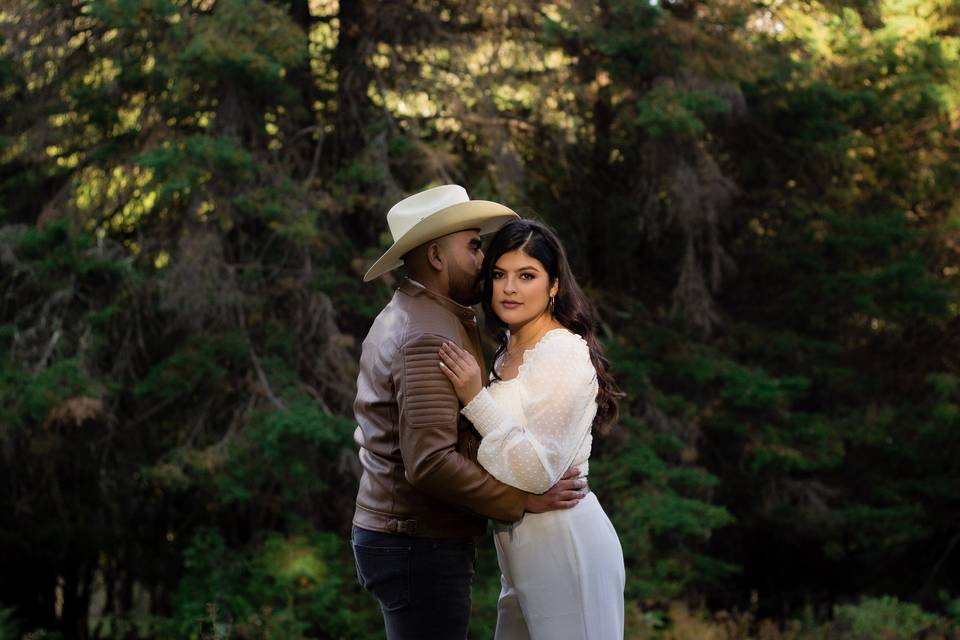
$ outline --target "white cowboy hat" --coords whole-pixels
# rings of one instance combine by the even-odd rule
[[[387,221],[394,243],[369,269],[362,280],[367,282],[403,264],[402,256],[421,244],[455,232],[478,228],[481,235],[493,232],[511,220],[519,218],[518,214],[502,204],[481,200],[470,200],[465,189],[458,185],[444,185],[429,189],[407,197],[393,206],[387,214]]]

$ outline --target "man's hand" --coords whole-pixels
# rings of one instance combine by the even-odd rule
[[[566,509],[576,506],[586,494],[587,480],[579,478],[580,470],[576,467],[571,467],[552,488],[542,495],[528,494],[525,511],[533,513],[539,513],[561,509]]]

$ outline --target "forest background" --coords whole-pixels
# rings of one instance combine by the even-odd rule
[[[348,539],[358,473],[351,406],[361,340],[393,289],[390,277],[362,285],[363,271],[390,242],[383,215],[392,203],[427,186],[452,182],[556,226],[603,321],[603,338],[627,397],[618,429],[596,442],[591,484],[619,531],[627,563],[627,633],[632,638],[867,638],[956,637],[960,606],[960,7],[950,0],[566,0],[545,3],[484,0],[2,0],[0,12],[0,638],[378,638],[384,635],[375,602],[357,586]],[[491,541],[481,543],[471,637],[491,638],[498,582]]]

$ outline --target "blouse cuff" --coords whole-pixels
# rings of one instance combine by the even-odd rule
[[[472,423],[479,433],[483,436],[487,435],[498,427],[501,417],[501,412],[495,401],[485,387],[466,405],[461,409],[461,413]]]

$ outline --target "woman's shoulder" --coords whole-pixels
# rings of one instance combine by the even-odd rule
[[[546,332],[537,345],[549,349],[589,349],[588,345],[584,337],[576,333],[565,327],[557,327]]]
[[[574,365],[577,361],[590,362],[589,347],[585,339],[581,336],[564,327],[559,327],[547,331],[534,348],[524,354],[524,364],[533,366],[537,363],[561,363],[568,366]]]

